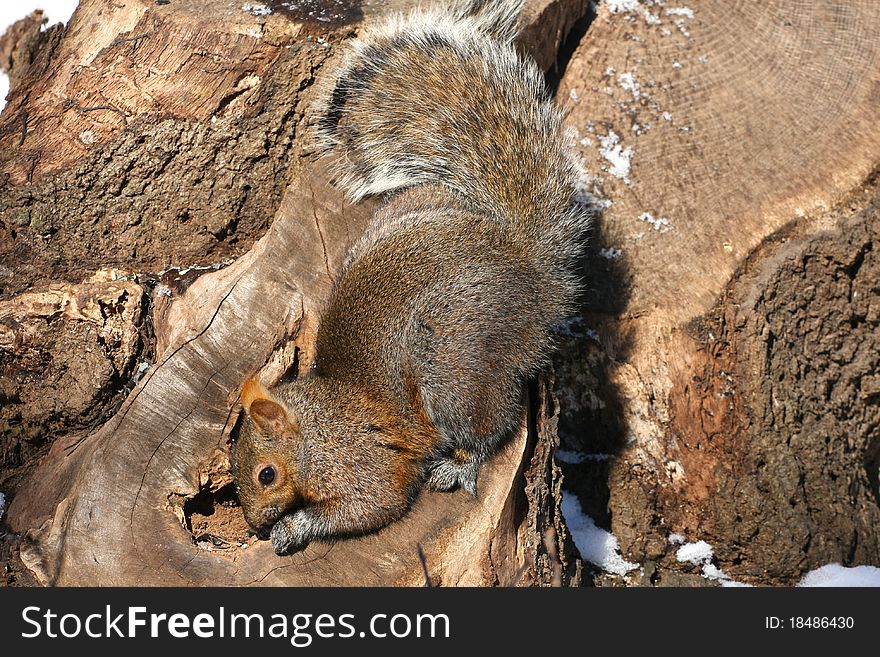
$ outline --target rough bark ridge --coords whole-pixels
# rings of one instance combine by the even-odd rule
[[[876,115],[880,78],[880,47],[871,36],[880,26],[880,8],[875,2],[764,3],[759,11],[748,3],[707,0],[680,8],[661,3],[604,6],[569,63],[559,91],[571,104],[569,121],[581,146],[589,188],[609,200],[587,271],[592,288],[583,315],[588,337],[576,347],[587,356],[578,362],[561,354],[563,390],[573,381],[595,381],[599,386],[574,396],[563,421],[563,444],[614,456],[597,474],[607,476],[610,523],[631,562],[675,564],[672,532],[714,545],[717,565],[731,577],[762,584],[796,582],[804,571],[835,561],[848,565],[880,563],[877,456],[878,402],[875,386],[878,289],[876,285],[876,177],[880,139]],[[601,488],[594,478],[585,487]]]
[[[204,0],[157,5],[147,1],[118,4],[84,0],[43,69],[30,69],[14,88],[1,121],[25,129],[23,144],[10,131],[2,136],[15,155],[0,162],[5,179],[0,198],[5,270],[4,340],[20,347],[3,353],[10,373],[31,366],[18,359],[31,338],[9,308],[24,317],[22,289],[47,289],[46,281],[61,278],[74,283],[63,292],[86,308],[94,297],[102,322],[76,349],[86,351],[112,331],[111,315],[126,320],[129,331],[110,356],[120,363],[117,385],[149,354],[136,317],[146,316],[147,337],[154,336],[155,360],[111,419],[93,434],[62,434],[35,472],[18,489],[7,517],[12,529],[25,533],[20,557],[43,584],[423,584],[416,543],[423,545],[431,578],[441,584],[509,584],[551,581],[547,569],[562,567],[565,583],[579,583],[580,573],[558,509],[558,470],[552,465],[553,419],[545,410],[533,418],[481,475],[479,502],[462,493],[423,495],[412,513],[379,534],[331,545],[314,544],[304,553],[280,560],[265,542],[249,540],[230,493],[226,447],[237,418],[237,389],[245,377],[261,369],[267,382],[308,365],[316,316],[347,248],[362,231],[371,212],[368,202],[352,208],[339,194],[322,165],[311,161],[301,137],[312,85],[324,61],[361,18],[359,2],[330,3],[329,22],[292,15],[271,1],[269,16]],[[584,2],[532,2],[527,20],[543,17],[547,37],[531,30],[538,53],[554,48],[584,10]],[[104,287],[88,295],[82,277],[97,268],[126,295],[102,306]],[[71,316],[58,301],[48,328],[53,336],[98,318]],[[210,265],[249,246],[247,252],[221,271],[179,269],[179,265]],[[21,443],[20,426],[28,405],[21,401],[4,444]],[[543,532],[553,525],[559,557],[549,560]],[[407,2],[371,3],[373,13],[406,6]],[[273,215],[268,233],[254,241]],[[526,426],[545,427],[529,435]]]
[[[211,264],[244,253],[267,228],[290,177],[303,95],[332,48],[316,40],[322,32],[312,24],[293,21],[277,13],[261,18],[236,7],[224,21],[192,1],[160,5],[145,0],[130,3],[82,2],[61,40],[61,27],[53,28],[59,39],[43,44],[33,62],[16,76],[2,119],[0,137],[0,215],[3,219],[0,254],[7,268],[0,279],[0,294],[7,296],[52,280],[86,276],[92,270],[110,267],[155,272],[173,265]],[[351,31],[339,19],[329,36],[337,40]]]
[[[806,239],[783,233],[775,247],[724,292],[712,330],[719,344],[715,348],[716,371],[697,384],[707,385],[701,398],[740,395],[742,407],[733,419],[704,401],[701,409],[675,408],[673,424],[681,423],[678,416],[702,416],[706,435],[738,460],[718,472],[714,488],[721,494],[710,502],[717,508],[703,528],[707,535],[727,538],[718,550],[719,558],[729,562],[744,561],[737,571],[753,578],[786,578],[793,568],[805,570],[823,563],[876,564],[880,561],[880,499],[877,495],[880,404],[877,374],[880,363],[880,261],[873,249],[880,236],[880,196],[875,196],[868,209],[846,219],[843,230],[824,232]],[[762,555],[760,560],[748,558],[752,552]]]

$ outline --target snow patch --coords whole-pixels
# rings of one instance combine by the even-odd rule
[[[264,16],[268,15],[272,13],[271,7],[261,3],[247,3],[242,5],[241,9],[255,16]]]
[[[5,512],[6,504],[6,497],[4,493],[0,492],[0,519],[2,519]]]
[[[685,27],[684,20],[680,18],[673,19],[675,25],[681,34],[687,38],[690,38],[691,35],[687,28]]]
[[[646,9],[643,13],[644,21],[645,19],[646,24],[651,25],[660,25],[662,22],[660,18],[656,15],[649,12]]]
[[[629,13],[637,11],[640,7],[639,0],[606,0],[605,5],[612,14],[625,13]]]
[[[138,383],[146,372],[150,369],[151,365],[148,361],[143,361],[139,363],[132,379],[132,386]]]
[[[665,233],[672,229],[672,225],[668,219],[663,217],[657,218],[653,217],[649,212],[644,212],[637,218],[651,225],[652,229],[661,233]]]
[[[638,0],[605,0],[604,4],[608,9],[611,14],[629,14],[623,18],[629,22],[634,22],[637,18],[631,14],[641,15],[647,25],[652,26],[662,25],[660,16],[649,11],[647,6],[663,6],[663,0],[644,0],[644,4]],[[635,36],[630,36],[634,40],[641,40]]]
[[[680,545],[675,558],[682,563],[689,563],[700,566],[702,576],[709,580],[718,582],[722,587],[747,587],[751,585],[734,581],[720,569],[711,562],[713,557],[713,548],[706,542],[701,540],[693,543],[687,543],[681,534],[670,534],[668,540],[672,545]]]
[[[804,587],[880,587],[880,568],[866,565],[853,567],[845,567],[837,563],[833,563],[821,567],[806,574],[797,586]]]
[[[638,568],[638,564],[626,561],[621,555],[618,541],[611,533],[598,527],[592,518],[585,515],[578,500],[572,493],[563,490],[563,498],[561,506],[562,512],[575,544],[584,560],[589,561],[607,572],[622,576],[632,570]]]
[[[694,14],[693,10],[687,7],[680,7],[676,8],[667,8],[664,13],[668,16],[673,16],[684,17],[690,19],[694,19]]]
[[[620,258],[623,254],[622,250],[614,247],[607,247],[599,250],[599,255],[604,258],[610,260],[614,260]]]
[[[632,73],[627,72],[625,73],[621,73],[617,78],[619,83],[622,88],[630,93],[635,101],[638,101],[641,97],[641,92],[640,87]]]
[[[611,205],[612,201],[601,196],[601,179],[597,176],[593,176],[588,172],[583,158],[575,151],[572,142],[572,162],[575,166],[577,177],[575,202],[588,208],[598,211]],[[579,133],[575,128],[567,132],[567,136],[573,142],[579,138]],[[585,137],[578,142],[583,146],[592,145],[592,141]],[[593,128],[588,125],[587,130],[592,132]]]
[[[678,550],[676,554],[676,559],[680,562],[688,562],[694,565],[699,565],[712,559],[713,555],[713,550],[711,546],[704,541],[698,541],[696,542],[683,544]]]
[[[633,152],[631,147],[624,149],[620,143],[620,138],[613,130],[609,130],[607,135],[599,137],[601,145],[600,154],[611,165],[608,171],[612,176],[624,180],[624,182],[629,183],[629,176]]]

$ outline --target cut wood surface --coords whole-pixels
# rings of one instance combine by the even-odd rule
[[[880,40],[880,4],[873,2],[736,2],[701,0],[681,6],[666,2],[600,5],[598,15],[567,66],[560,88],[593,191],[611,201],[603,215],[588,276],[585,324],[597,332],[580,363],[563,352],[561,382],[592,381],[563,437],[587,451],[616,454],[606,469],[610,523],[628,558],[639,563],[675,562],[671,533],[713,544],[717,564],[730,576],[754,583],[794,583],[805,571],[831,562],[880,565],[878,467],[880,407],[876,389],[878,319],[876,169],[880,160]]]
[[[96,431],[64,434],[18,489],[8,513],[9,526],[23,534],[20,557],[39,583],[57,585],[423,584],[425,580],[416,545],[423,546],[431,583],[446,585],[548,583],[554,566],[563,565],[566,583],[579,583],[581,573],[559,511],[558,469],[553,463],[555,411],[543,386],[535,395],[536,413],[480,473],[479,495],[424,493],[408,517],[377,534],[333,544],[316,543],[292,557],[276,557],[267,542],[248,539],[238,510],[222,536],[205,516],[222,517],[230,480],[225,456],[238,413],[238,387],[257,370],[268,384],[308,366],[316,319],[347,249],[366,226],[373,205],[346,203],[324,165],[309,158],[304,128],[312,85],[324,66],[332,68],[338,44],[365,20],[356,2],[325,24],[280,11],[262,17],[242,10],[241,5],[192,0],[159,6],[151,2],[111,3],[83,0],[45,68],[29,70],[16,84],[1,119],[11,124],[28,119],[24,143],[3,133],[5,187],[0,196],[3,226],[12,238],[6,260],[17,276],[2,289],[17,304],[23,290],[61,274],[71,277],[95,265],[124,286],[147,280],[143,301],[149,308],[156,359],[111,419]],[[584,12],[584,2],[530,2],[526,19],[545,21],[528,43],[546,57]],[[250,239],[252,245],[229,266],[207,273],[176,269],[151,276],[134,274],[158,263],[212,264],[221,255],[240,252]],[[555,528],[561,564],[549,563],[543,532]],[[413,3],[369,3],[375,15]],[[122,240],[128,248],[118,261],[104,259]],[[48,229],[37,224],[54,201]],[[195,220],[205,225],[193,234],[185,225]],[[255,242],[253,236],[271,220],[271,228]],[[241,229],[250,214],[254,229]],[[40,269],[41,257],[56,268]]]

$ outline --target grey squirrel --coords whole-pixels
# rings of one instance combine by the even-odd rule
[[[354,200],[369,194],[389,194],[370,227],[349,252],[317,331],[314,367],[296,381],[267,390],[255,377],[245,382],[240,399],[247,415],[233,449],[233,468],[246,521],[259,535],[269,535],[277,554],[296,552],[313,540],[370,533],[403,516],[423,486],[443,491],[461,487],[476,496],[478,468],[520,423],[526,382],[546,364],[552,348],[552,326],[569,314],[579,289],[574,270],[589,224],[589,213],[576,203],[576,170],[561,130],[561,112],[548,98],[542,74],[534,63],[518,56],[513,46],[523,0],[465,0],[388,19],[353,42],[318,111],[318,135],[337,155],[342,184]]]

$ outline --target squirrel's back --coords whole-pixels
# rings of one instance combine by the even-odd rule
[[[560,110],[548,99],[542,73],[532,61],[519,57],[512,44],[519,31],[517,20],[524,0],[467,0],[390,19],[353,44],[319,113],[319,132],[325,144],[337,146],[342,153],[338,163],[342,184],[354,199],[423,184],[440,184],[460,194],[476,210],[507,224],[542,260],[563,264],[563,275],[572,258],[580,254],[589,216],[575,203],[577,173],[562,135]]]

